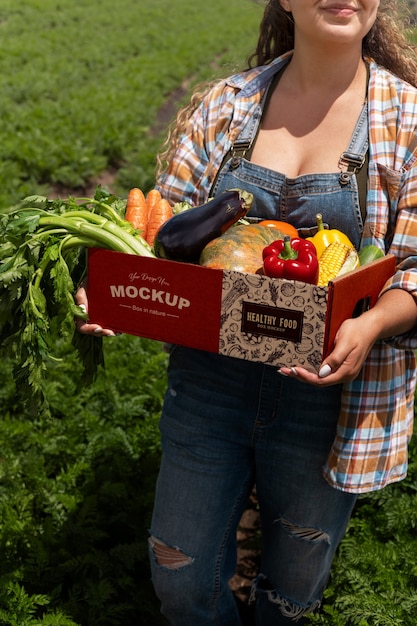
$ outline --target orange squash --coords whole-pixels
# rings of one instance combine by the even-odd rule
[[[210,241],[204,248],[201,254],[199,262],[201,266],[217,269],[233,270],[248,273],[263,273],[262,269],[263,263],[262,252],[265,247],[277,239],[283,239],[285,235],[277,229],[257,224],[251,224],[247,225],[239,225],[233,226],[222,235]]]

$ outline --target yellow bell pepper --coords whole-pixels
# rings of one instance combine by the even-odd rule
[[[341,231],[334,229],[324,229],[323,219],[321,214],[317,214],[316,216],[318,232],[312,237],[306,239],[312,242],[316,248],[317,256],[319,259],[324,251],[332,242],[337,241],[341,242],[354,249],[354,247],[348,237]]]

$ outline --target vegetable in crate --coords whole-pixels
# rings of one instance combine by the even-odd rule
[[[359,267],[359,257],[357,252],[352,245],[348,245],[340,241],[332,241],[319,258],[319,274],[317,284],[320,286],[325,286],[332,280],[338,276],[342,275]]]
[[[275,278],[279,278],[302,281],[307,283],[316,284],[318,275],[319,267],[316,250],[313,243],[304,239],[287,236],[282,239],[278,240],[267,246],[263,251],[263,266],[265,275]]]
[[[73,296],[77,285],[83,278],[86,272],[85,247],[99,247],[121,252],[154,257],[150,247],[124,217],[125,202],[99,188],[93,199],[50,200],[38,196],[25,199],[17,206],[0,213],[0,347],[15,359],[15,375],[19,388],[29,401],[35,399],[44,400],[44,375],[48,361],[54,359],[53,328],[59,327],[61,336],[73,335],[80,356],[84,363],[87,382],[94,378],[98,365],[102,362],[101,339],[77,333],[74,328],[74,317],[86,319],[86,314],[75,304]]]
[[[317,214],[316,217],[318,231],[313,237],[306,239],[312,242],[315,246],[317,253],[317,257],[320,258],[324,251],[332,242],[337,241],[344,243],[348,246],[353,247],[353,245],[347,236],[342,232],[336,229],[326,229],[324,226],[323,219],[321,214]]]
[[[146,241],[152,246],[154,246],[156,236],[159,230],[167,221],[173,217],[172,207],[166,199],[160,198],[153,208],[151,210],[149,216],[146,234]]]
[[[162,198],[161,193],[156,189],[152,189],[146,193],[145,201],[147,212],[147,226],[146,230],[148,230],[150,218],[155,208],[159,203]]]
[[[125,218],[133,227],[139,231],[143,238],[145,238],[148,219],[148,208],[145,196],[142,190],[138,188],[132,188],[128,193],[125,212]]]
[[[159,229],[166,221],[172,217],[173,213],[172,209],[167,200],[163,199],[158,189],[151,189],[145,196],[141,189],[137,188],[131,188],[127,197],[125,219],[132,224],[149,244],[153,247],[155,236]]]
[[[263,226],[267,226],[278,229],[280,232],[290,236],[291,237],[298,237],[298,230],[291,224],[287,222],[279,220],[268,219],[262,220],[257,225]]]
[[[198,263],[201,252],[207,243],[224,233],[241,218],[245,216],[251,207],[253,200],[252,194],[243,190],[235,189],[226,191],[203,204],[176,214],[163,225],[158,232],[154,244],[154,251],[157,257],[171,260]]]
[[[362,266],[374,261],[385,256],[383,251],[378,247],[374,245],[370,244],[361,249],[358,254],[360,266]]]
[[[251,224],[247,225],[239,224],[231,228],[221,236],[208,243],[203,250],[200,257],[200,265],[215,269],[233,270],[245,273],[251,273],[255,274],[262,272],[262,253],[264,248],[278,238],[283,238],[286,233],[280,233],[278,229],[272,228],[258,224]]]

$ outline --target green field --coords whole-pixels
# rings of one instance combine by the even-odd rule
[[[2,122],[0,132],[0,208],[42,188],[47,193],[54,188],[80,188],[109,167],[120,171],[118,188],[121,192],[134,185],[146,188],[152,186],[154,158],[161,136],[154,130],[159,110],[173,92],[185,84],[188,89],[197,81],[228,72],[233,67],[242,66],[256,39],[261,7],[251,0],[213,0],[202,4],[187,0],[158,0],[134,2],[130,0],[81,0],[75,3],[70,0],[4,0],[0,9],[0,82]]]
[[[165,388],[166,356],[159,343],[125,335],[104,341],[105,365],[92,385],[83,386],[83,372],[68,338],[62,338],[62,328],[54,328],[57,357],[46,362],[46,392],[52,416],[45,417],[19,395],[11,359],[0,353],[0,626],[163,626],[151,585],[147,553],[147,537],[160,452],[158,421]],[[159,0],[2,0],[0,8],[0,83],[1,105],[0,148],[0,208],[7,207],[31,193],[66,195],[93,188],[98,181],[107,181],[122,197],[132,185],[148,189],[154,184],[155,155],[176,108],[196,83],[242,67],[255,44],[263,4],[248,0],[211,0],[205,3]],[[407,480],[375,494],[361,497],[348,531],[336,557],[322,612],[311,621],[324,626],[415,626],[417,609],[417,472],[416,439],[412,439],[410,472]]]

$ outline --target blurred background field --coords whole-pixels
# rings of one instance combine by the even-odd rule
[[[256,39],[263,3],[251,0],[215,0],[203,4],[185,0],[177,0],[175,5],[167,0],[141,1],[82,0],[76,3],[65,0],[27,0],[17,3],[12,0],[3,0],[0,7],[0,83],[2,123],[0,127],[0,207],[8,206],[31,193],[60,194],[93,188],[97,182],[111,183],[117,193],[124,195],[133,184],[147,190],[154,183],[154,157],[177,106],[197,82],[228,73],[242,64],[252,50]],[[415,19],[417,11],[414,0],[408,0]]]
[[[0,207],[9,205],[35,191],[62,192],[90,187],[103,172],[117,172],[116,188],[121,193],[131,186],[151,187],[154,179],[154,155],[176,107],[195,82],[226,73],[242,62],[252,50],[256,38],[261,8],[259,4],[246,0],[213,0],[204,4],[186,0],[159,0],[135,2],[131,0],[82,0],[76,3],[66,0],[4,0],[0,7],[0,83],[2,123],[0,129]],[[157,117],[162,108],[163,120]]]

